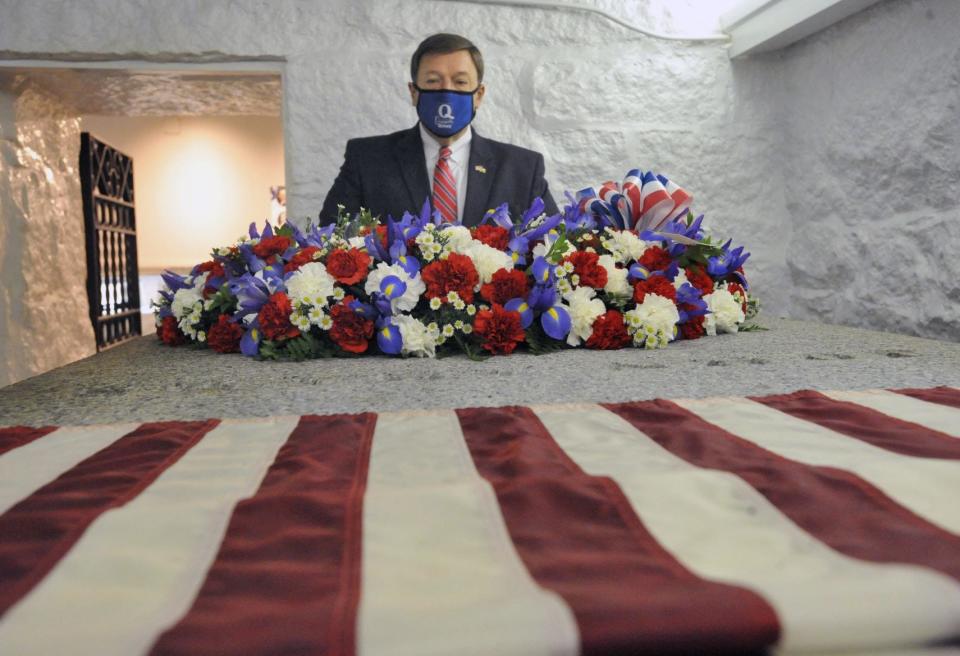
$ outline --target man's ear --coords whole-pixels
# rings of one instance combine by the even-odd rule
[[[410,93],[411,102],[414,107],[417,105],[418,99],[418,95],[419,93],[412,82],[408,82],[408,89]]]
[[[480,84],[474,96],[474,107],[475,111],[479,108],[481,104],[485,94],[485,86],[482,84]]]

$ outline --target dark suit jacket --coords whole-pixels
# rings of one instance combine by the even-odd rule
[[[364,206],[384,221],[388,214],[399,219],[405,211],[418,214],[425,200],[430,196],[431,184],[427,177],[424,153],[419,126],[387,135],[353,139],[347,142],[344,163],[325,200],[319,218],[322,226],[336,221],[338,203],[344,205],[351,215]],[[474,129],[470,145],[466,199],[462,222],[468,226],[478,225],[487,209],[508,202],[513,217],[520,217],[538,195],[542,197],[548,214],[556,213],[557,209],[544,178],[544,161],[541,154],[512,145],[483,138]]]

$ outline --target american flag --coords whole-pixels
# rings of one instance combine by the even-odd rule
[[[960,643],[960,388],[791,393],[777,396],[443,410],[0,429],[0,654],[410,654],[543,654],[866,653]]]

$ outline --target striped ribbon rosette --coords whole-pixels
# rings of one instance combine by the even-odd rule
[[[644,172],[639,169],[631,169],[621,184],[611,181],[604,182],[599,188],[589,187],[577,192],[576,198],[581,211],[593,214],[604,223],[617,229],[633,229],[639,232],[658,229],[666,222],[682,218],[689,208],[694,197],[664,176],[650,171]]]

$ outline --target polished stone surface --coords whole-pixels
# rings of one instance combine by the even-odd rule
[[[219,355],[211,351],[164,347],[153,337],[143,337],[84,360],[0,389],[0,425],[80,424],[216,417],[230,417],[569,402],[612,402],[656,398],[761,395],[805,389],[849,389],[960,386],[960,344],[844,327],[769,318],[761,322],[770,330],[677,343],[658,351],[625,350],[610,352],[571,350],[540,356],[520,354],[474,362],[460,356],[434,360],[400,359],[377,356],[289,363],[260,362],[237,355]]]

